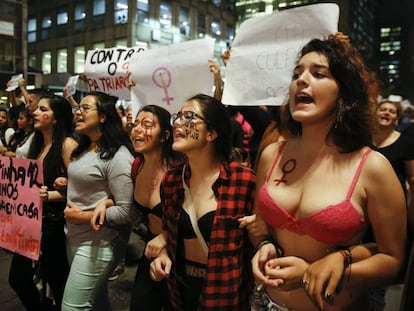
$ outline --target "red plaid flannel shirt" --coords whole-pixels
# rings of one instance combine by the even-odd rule
[[[221,166],[219,176],[213,185],[213,189],[217,202],[217,208],[211,232],[207,268],[207,274],[200,298],[198,310],[235,310],[239,311],[250,310],[249,296],[253,287],[253,278],[251,270],[251,260],[253,253],[253,248],[249,240],[247,230],[239,228],[238,218],[251,214],[253,205],[255,190],[255,175],[253,171],[234,162]],[[163,182],[161,191],[163,204],[163,224],[168,236],[167,250],[173,265],[168,282],[168,287],[171,303],[174,310],[183,310],[176,280],[177,238],[178,230],[177,226],[180,215],[179,211],[184,199],[184,192],[182,182],[182,164],[168,173]],[[191,173],[187,164],[185,174],[185,179],[188,186]]]

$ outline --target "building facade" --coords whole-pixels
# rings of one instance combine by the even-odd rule
[[[414,77],[414,26],[412,14],[414,11],[414,1],[410,0],[401,0],[397,2],[385,1],[381,11],[379,23],[380,40],[379,47],[379,55],[380,63],[378,69],[378,73],[383,83],[382,88],[385,96],[392,94],[397,94],[407,98],[414,104],[414,89],[413,85]]]
[[[305,5],[328,2],[338,4],[340,11],[339,25],[338,29],[349,36],[354,45],[357,46],[364,58],[373,64],[371,65],[375,68],[377,64],[376,59],[377,36],[375,16],[377,16],[379,2],[374,0],[333,0],[335,1],[305,0],[240,0],[236,2],[236,9],[238,17],[238,26],[246,18],[270,13],[274,11],[278,11]]]
[[[87,51],[91,49],[143,45],[149,48],[200,38],[211,37],[216,39],[216,57],[220,55],[232,41],[240,24],[248,18],[298,6],[324,2],[336,2],[340,8],[339,30],[350,36],[351,41],[358,49],[370,67],[377,72],[381,80],[384,95],[399,94],[414,101],[411,83],[414,78],[414,23],[410,15],[414,10],[414,0],[399,0],[397,5],[391,0],[247,0],[59,0],[52,1],[36,0],[5,0],[0,2],[0,83],[4,86],[12,74],[24,73],[28,83],[36,87],[45,86],[54,89],[61,89],[70,75],[82,73]]]
[[[220,55],[226,48],[226,43],[233,39],[236,19],[233,0],[177,0],[171,1],[159,0],[58,0],[51,2],[40,0],[31,0],[29,4],[27,23],[28,57],[28,64],[43,71],[43,85],[47,86],[52,89],[62,88],[70,75],[82,73],[87,51],[98,48],[143,46],[150,48],[196,39],[209,37],[216,39],[216,54]]]
[[[25,21],[25,17],[27,10],[27,5],[26,0],[5,0],[0,2],[0,85],[0,98],[1,103],[5,103],[7,100],[7,94],[4,90],[7,82],[14,73],[27,73],[27,65],[26,61],[27,57],[26,50]]]
[[[306,0],[240,0],[235,3],[238,17],[237,26],[247,18],[299,6],[325,2],[336,3],[340,6],[339,30],[349,36],[354,46],[356,46],[370,68],[376,72],[381,82],[381,95],[398,94],[414,103],[414,93],[412,85],[414,78],[414,25],[412,17],[414,10],[414,0],[404,0],[395,1],[387,0]]]

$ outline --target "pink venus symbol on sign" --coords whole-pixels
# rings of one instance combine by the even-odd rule
[[[159,68],[155,69],[152,75],[152,79],[155,84],[156,85],[164,90],[164,93],[165,97],[161,99],[166,102],[169,106],[171,103],[174,99],[174,97],[169,96],[168,91],[169,86],[170,88],[171,82],[171,72],[165,67],[157,67]]]

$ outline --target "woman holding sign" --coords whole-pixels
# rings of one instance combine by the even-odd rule
[[[67,223],[67,235],[70,246],[71,267],[65,289],[62,305],[62,310],[86,309],[103,310],[110,310],[110,305],[107,286],[108,278],[121,258],[125,254],[125,250],[130,231],[130,219],[129,211],[133,204],[133,183],[131,179],[131,167],[134,157],[134,151],[128,134],[124,131],[115,106],[117,98],[100,92],[90,92],[83,98],[76,110],[75,117],[75,130],[79,136],[79,146],[72,154],[72,161],[68,168],[68,177],[67,206],[64,212]],[[90,224],[95,208],[107,201],[111,206],[105,210],[105,219],[97,219],[100,226],[99,230],[95,231]]]
[[[319,310],[368,310],[368,287],[373,286],[383,286],[396,281],[403,267],[406,235],[406,211],[403,191],[389,162],[381,155],[368,147],[371,141],[369,121],[376,96],[375,81],[357,52],[343,36],[336,34],[325,40],[313,39],[302,49],[299,60],[293,71],[286,114],[287,125],[294,137],[284,142],[271,144],[262,152],[257,173],[257,198],[255,204],[256,217],[265,221],[267,226],[262,235],[252,233],[251,238],[258,251],[252,261],[253,269],[258,284],[253,306],[255,310],[262,310],[263,306],[280,310],[314,311]],[[359,245],[370,222],[377,242],[377,252],[363,254],[363,246]]]
[[[40,99],[37,109],[33,112],[35,132],[29,149],[28,158],[40,160],[43,164],[44,184],[40,190],[40,195],[43,202],[41,253],[36,272],[33,268],[32,260],[17,254],[13,256],[9,277],[9,283],[16,292],[24,305],[28,310],[41,310],[46,301],[41,301],[41,297],[33,279],[35,273],[50,286],[58,311],[60,307],[64,288],[69,270],[66,249],[66,239],[64,231],[65,222],[63,213],[66,203],[66,194],[56,190],[53,185],[56,178],[66,176],[66,169],[70,161],[71,154],[78,144],[72,137],[72,122],[73,118],[71,106],[65,99],[59,96],[49,95]]]

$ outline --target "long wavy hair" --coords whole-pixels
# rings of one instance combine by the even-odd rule
[[[336,110],[336,120],[328,132],[326,139],[332,139],[333,143],[339,147],[340,151],[345,153],[354,151],[364,146],[368,146],[371,142],[371,132],[373,124],[373,113],[375,109],[376,98],[378,93],[378,83],[373,72],[368,69],[358,52],[347,40],[335,35],[331,35],[325,40],[313,39],[303,47],[299,55],[299,59],[310,52],[315,52],[323,54],[328,60],[329,64],[329,69],[339,86],[339,100]],[[285,114],[284,118],[287,128],[293,135],[297,136],[302,134],[302,124],[294,120],[289,109],[285,109]]]
[[[72,137],[73,131],[73,118],[72,109],[70,103],[63,97],[51,94],[42,96],[42,98],[47,100],[52,111],[56,122],[53,133],[51,149],[57,154],[61,154],[62,147],[64,142],[65,138]],[[39,130],[35,130],[33,139],[28,152],[28,158],[33,159],[37,158],[41,151],[43,147],[44,139],[43,135]]]
[[[102,160],[111,160],[121,146],[125,146],[132,154],[135,154],[132,144],[128,135],[123,128],[121,120],[116,110],[116,103],[119,98],[100,92],[90,92],[85,95],[88,96],[92,96],[96,99],[97,112],[99,116],[105,116],[105,121],[100,124],[101,137],[99,139],[97,143],[97,147],[99,151],[99,155]],[[72,156],[74,158],[78,157],[89,147],[91,142],[89,137],[79,133],[79,146],[73,151]]]
[[[214,98],[210,96],[203,94],[197,94],[187,100],[188,101],[194,100],[198,102],[203,113],[204,117],[207,121],[207,129],[211,130],[215,130],[217,134],[217,138],[213,141],[214,147],[214,153],[217,159],[224,163],[229,162],[231,158],[232,150],[232,144],[231,135],[232,129],[231,124],[231,120],[227,110],[221,102]]]

